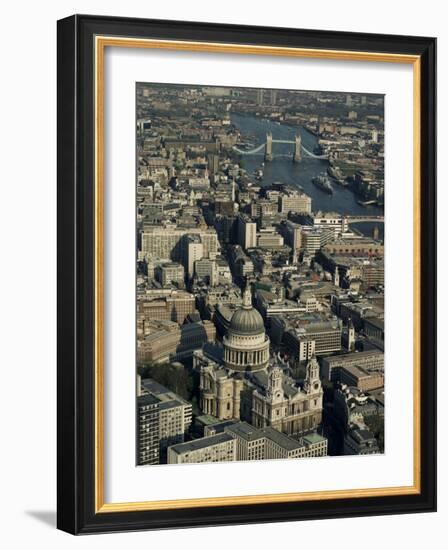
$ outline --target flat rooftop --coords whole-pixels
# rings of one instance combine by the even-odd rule
[[[224,433],[220,433],[215,435],[194,440],[188,442],[182,443],[169,447],[169,449],[179,454],[183,454],[189,452],[195,451],[230,441],[234,441],[234,438],[230,434]]]
[[[326,438],[322,436],[315,432],[302,437],[303,441],[306,443],[311,444],[315,444],[322,443],[327,440],[326,439]]]
[[[253,441],[264,438],[265,436],[261,430],[256,428],[252,426],[246,422],[240,422],[230,426],[225,431],[235,433],[239,437],[247,441]]]

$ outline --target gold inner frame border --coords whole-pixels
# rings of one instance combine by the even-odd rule
[[[420,170],[421,162],[421,95],[421,56],[399,54],[268,46],[135,38],[127,38],[115,36],[96,36],[94,44],[95,72],[95,235],[95,352],[94,360],[95,400],[95,458],[94,462],[95,494],[95,513],[142,511],[273,503],[298,502],[352,498],[359,498],[421,494],[421,470],[420,373],[421,369],[420,338],[421,218],[420,214],[421,184]],[[279,56],[320,59],[413,64],[413,209],[414,231],[413,300],[414,304],[413,347],[413,485],[405,486],[292,493],[286,493],[152,501],[106,503],[104,499],[104,202],[104,59],[106,47],[140,48],[215,53],[226,53],[250,55]]]

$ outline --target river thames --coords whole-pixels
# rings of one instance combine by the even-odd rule
[[[264,187],[276,182],[282,182],[301,189],[312,198],[312,211],[334,211],[344,215],[384,215],[384,208],[373,205],[363,206],[357,203],[358,197],[350,190],[332,181],[333,194],[329,195],[315,186],[311,181],[314,176],[327,172],[328,160],[309,157],[302,149],[302,161],[298,163],[292,163],[293,144],[273,143],[273,150],[274,159],[270,162],[266,162],[263,168],[263,177],[260,183]],[[270,132],[274,140],[293,140],[299,131],[303,146],[312,153],[317,144],[317,138],[312,134],[302,127],[293,126],[247,115],[231,114],[231,120],[233,125],[239,129],[244,139],[251,142],[254,148],[266,141],[266,134]],[[260,167],[264,159],[264,150],[254,155],[241,155],[241,162],[244,169],[251,175]],[[350,225],[366,235],[372,235],[373,228],[378,224],[380,238],[383,238],[383,223],[368,223]]]

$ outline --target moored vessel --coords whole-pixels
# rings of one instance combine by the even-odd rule
[[[333,194],[333,189],[330,182],[329,178],[324,174],[319,175],[312,178],[312,183],[317,187],[328,194]]]

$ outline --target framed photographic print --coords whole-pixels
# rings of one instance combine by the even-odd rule
[[[376,35],[77,15],[58,21],[58,528],[74,534],[434,511],[436,506],[435,69],[436,42],[433,38]]]

